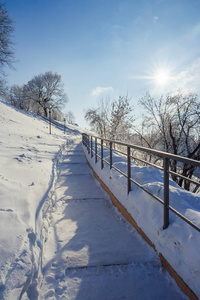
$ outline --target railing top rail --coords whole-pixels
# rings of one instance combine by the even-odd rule
[[[99,137],[99,136],[92,135],[90,134],[85,134],[98,139],[103,140],[107,142],[111,142],[122,146],[131,147],[131,148],[145,152],[156,155],[160,157],[171,159],[182,162],[183,163],[198,167],[200,167],[200,162],[196,160],[188,158],[173,154],[157,150],[136,145],[122,142],[115,140],[111,140]]]

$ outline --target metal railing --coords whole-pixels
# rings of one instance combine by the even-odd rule
[[[144,147],[111,140],[105,139],[95,136],[90,135],[83,133],[82,136],[82,141],[83,145],[87,148],[88,153],[95,159],[96,164],[99,158],[101,162],[101,169],[105,168],[104,167],[104,163],[108,164],[110,168],[115,170],[127,178],[127,193],[131,192],[131,183],[133,183],[139,187],[144,191],[155,199],[162,204],[164,208],[163,213],[163,229],[166,229],[169,225],[169,211],[171,211],[194,228],[195,229],[200,232],[200,227],[199,227],[171,206],[169,204],[169,174],[172,174],[174,176],[180,177],[196,185],[200,186],[200,182],[185,177],[178,173],[169,170],[169,164],[170,160],[172,160],[196,167],[200,169],[200,162],[195,160],[172,154]],[[152,166],[158,169],[163,171],[164,175],[164,191],[163,200],[149,191],[131,177],[131,160],[136,159],[141,162]],[[158,157],[163,160],[163,167],[149,162],[145,160],[132,155],[131,154],[131,150],[135,150],[150,154]],[[127,163],[127,172],[125,173],[113,165],[113,151],[117,152],[126,157]],[[109,163],[104,157],[104,150],[105,148],[109,150]],[[126,149],[126,153],[122,151],[118,150],[116,146],[120,146]]]

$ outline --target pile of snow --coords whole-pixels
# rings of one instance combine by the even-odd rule
[[[72,132],[67,128],[66,133],[52,125],[52,135],[49,134],[49,126],[48,122],[35,115],[20,111],[0,101],[0,155],[1,159],[0,178],[0,299],[17,299],[15,293],[17,288],[20,290],[26,281],[28,285],[34,272],[38,271],[36,259],[37,260],[41,254],[41,243],[40,239],[41,229],[41,209],[46,198],[50,197],[49,193],[53,184],[55,175],[54,170],[60,152],[64,144],[77,137],[79,131]],[[24,289],[27,289],[25,284]]]
[[[88,160],[93,169],[114,195],[123,205],[132,216],[139,226],[149,238],[155,246],[157,251],[162,254],[169,263],[194,292],[200,298],[200,251],[200,233],[170,211],[170,226],[165,230],[163,230],[163,205],[148,194],[132,183],[132,191],[127,196],[127,179],[115,170],[110,168],[105,162],[104,167],[101,171],[101,164],[100,159],[95,165],[95,158],[88,154],[86,147],[83,147]],[[176,209],[182,214],[200,227],[200,195],[191,193],[179,187],[175,182],[170,179],[170,205]],[[146,167],[138,166],[133,161],[131,170],[132,178],[153,194],[163,199],[163,172],[151,166]],[[113,152],[113,165],[126,174],[127,167],[125,158]],[[104,157],[109,163],[109,150],[104,148]]]

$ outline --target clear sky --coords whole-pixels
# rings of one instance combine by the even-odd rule
[[[71,110],[76,117],[76,122],[81,126],[85,127],[84,112],[87,108],[96,107],[99,98],[109,95],[111,99],[128,94],[132,98],[131,102],[135,108],[136,114],[140,113],[137,103],[139,98],[148,91],[153,94],[158,95],[179,89],[188,90],[199,93],[200,89],[200,0],[5,0],[6,6],[10,16],[14,19],[14,28],[15,55],[17,62],[15,66],[16,70],[7,70],[7,80],[9,85],[16,84],[25,84],[34,76],[47,71],[57,72],[62,77],[69,100],[65,110]]]

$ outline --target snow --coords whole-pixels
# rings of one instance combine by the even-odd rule
[[[107,194],[103,191],[86,163],[80,144],[75,143],[62,152],[62,158],[56,166],[59,174],[55,187],[55,198],[54,209],[50,211],[47,217],[50,222],[47,239],[44,245],[43,272],[43,277],[40,295],[41,299],[95,299],[99,300],[104,299],[154,299],[186,299],[166,271],[162,269],[158,255],[138,234],[114,208]]]
[[[88,160],[95,172],[115,196],[119,200],[132,216],[139,226],[144,232],[155,246],[157,252],[162,254],[172,267],[194,292],[200,298],[200,251],[199,253],[200,245],[199,232],[170,211],[170,226],[165,230],[163,230],[163,206],[151,196],[132,183],[131,188],[132,189],[127,197],[127,179],[115,170],[110,168],[105,162],[104,167],[101,171],[101,165],[99,160],[95,165],[95,158],[91,158],[91,154],[88,154],[87,150],[84,146],[84,150]],[[200,227],[200,195],[191,193],[181,188],[170,178],[170,205],[188,218]],[[131,170],[132,178],[153,194],[163,199],[163,172],[151,166],[146,167],[138,166],[132,161]],[[113,153],[113,165],[125,173],[127,168],[125,158],[116,153]],[[104,157],[109,163],[109,150],[104,148]]]
[[[0,299],[12,300],[17,299],[88,299],[187,299],[167,272],[162,268],[158,255],[140,236],[113,206],[107,194],[103,191],[86,162],[81,146],[81,129],[72,125],[67,125],[66,131],[52,124],[52,132],[50,136],[48,122],[35,115],[20,111],[0,101],[0,155],[1,159],[0,180]],[[170,228],[164,231],[162,229],[161,207],[136,187],[132,187],[132,191],[127,198],[126,180],[107,167],[100,171],[99,162],[96,166],[93,159],[91,163],[99,175],[127,208],[154,243],[156,247],[168,260],[181,274],[196,294],[200,295],[198,286],[199,274],[199,242],[195,231],[173,216],[170,217]],[[184,200],[181,209],[198,223],[199,206],[197,204],[200,198],[177,188],[174,183],[171,192],[175,206],[180,204],[176,198],[179,194]],[[135,167],[135,176],[141,179],[142,184],[147,185],[155,192],[161,193],[163,187],[161,182],[162,174],[149,169]],[[123,157],[116,156],[114,162],[124,168]],[[196,204],[195,212],[193,200]]]
[[[55,178],[54,169],[59,156],[60,150],[65,143],[76,136],[73,132],[67,133],[64,135],[62,131],[54,127],[52,130],[53,134],[49,135],[49,127],[48,123],[37,116],[22,112],[5,104],[0,101],[0,155],[1,159],[0,180],[0,274],[0,296],[2,291],[7,299],[18,299],[12,291],[15,286],[21,286],[31,274],[32,266],[32,245],[36,236],[40,232],[39,223],[39,216],[42,205],[50,191]]]

